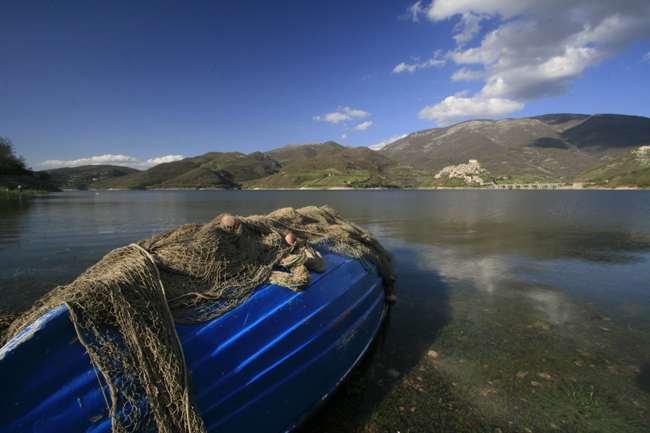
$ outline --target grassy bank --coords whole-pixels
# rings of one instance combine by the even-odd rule
[[[44,190],[23,189],[22,191],[13,190],[9,191],[4,190],[0,191],[0,195],[9,196],[31,195],[32,194],[44,194],[49,192]]]

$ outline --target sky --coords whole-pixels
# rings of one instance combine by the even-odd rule
[[[650,117],[650,0],[495,0],[291,1],[111,0],[0,0],[0,135],[11,140],[17,153],[35,170],[93,164],[112,164],[144,169],[160,163],[214,152],[265,152],[290,144],[333,141],[346,146],[380,146],[417,131],[446,126],[470,119],[520,118],[555,113],[612,113]]]

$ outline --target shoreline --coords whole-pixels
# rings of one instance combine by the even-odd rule
[[[406,190],[471,190],[480,191],[495,190],[546,191],[569,190],[581,191],[592,190],[615,191],[650,190],[650,188],[644,188],[634,185],[613,187],[607,187],[592,185],[585,186],[582,184],[569,185],[552,188],[542,188],[520,187],[529,184],[499,184],[499,188],[492,187],[452,186],[429,187],[407,188],[388,188],[384,187],[362,188],[357,188],[342,186],[336,186],[328,188],[308,187],[284,188],[192,188],[122,189],[115,188],[101,189],[64,189],[60,191],[28,190],[24,190],[20,193],[13,191],[6,191],[0,190],[0,195],[11,196],[33,195],[40,194],[48,194],[54,192],[63,192],[84,191],[97,193],[102,192],[127,191],[353,191]]]
[[[339,187],[324,188],[310,187],[286,188],[234,188],[230,189],[226,188],[179,188],[157,189],[117,189],[113,188],[109,189],[99,189],[85,190],[65,189],[64,192],[79,191],[95,192],[136,191],[358,191],[381,190],[471,190],[479,191],[500,190],[508,191],[510,190],[527,191],[547,191],[570,190],[580,191],[593,190],[619,191],[642,190],[650,190],[650,188],[642,188],[635,186],[623,186],[612,188],[595,186],[581,187],[575,187],[569,186],[553,188],[516,188],[516,186],[522,184],[501,184],[515,186],[514,188],[496,188],[474,187],[439,187],[399,188],[361,188]]]

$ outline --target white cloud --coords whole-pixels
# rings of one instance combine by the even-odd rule
[[[334,113],[329,113],[322,117],[320,116],[314,116],[313,119],[319,121],[324,121],[336,124],[337,123],[347,120],[351,120],[351,117],[349,115],[338,112],[332,112]]]
[[[460,96],[449,96],[442,102],[433,106],[428,106],[418,113],[418,118],[437,121],[439,126],[443,126],[455,123],[466,118],[495,118],[502,117],[507,114],[513,112],[523,109],[524,104],[504,98],[486,98],[479,96],[468,98]]]
[[[390,74],[395,74],[400,73],[404,71],[407,71],[411,73],[418,69],[431,67],[433,66],[440,67],[445,66],[446,60],[438,60],[432,58],[425,62],[410,65],[403,62],[396,66]]]
[[[400,136],[396,135],[389,139],[373,145],[369,146],[370,149],[377,150],[381,149],[386,146],[394,142],[407,136],[409,134],[404,134]]]
[[[374,123],[371,121],[367,121],[365,122],[360,124],[353,128],[355,130],[365,130],[369,128]]]
[[[485,72],[482,71],[470,70],[466,68],[462,68],[462,69],[455,71],[451,78],[454,81],[459,81],[464,80],[468,81],[482,78],[485,76]]]
[[[341,137],[341,139],[347,139],[347,134],[343,134]]]
[[[554,4],[552,3],[566,5],[570,0],[468,0],[434,0],[428,8],[421,8],[421,11],[426,13],[427,18],[433,21],[438,21],[446,19],[458,14],[473,14],[490,16],[500,14],[505,19],[509,19],[522,13],[533,6],[537,3]]]
[[[178,161],[186,158],[182,155],[166,155],[168,156],[159,157],[151,159],[149,159],[142,164],[147,165],[150,167],[163,163]]]
[[[434,0],[426,7],[419,2],[410,7],[408,12],[435,22],[459,18],[452,37],[456,40],[456,48],[446,54],[445,58],[463,67],[452,74],[454,81],[482,79],[485,85],[472,99],[451,97],[432,107],[428,107],[420,112],[420,117],[444,122],[458,118],[458,114],[476,112],[481,116],[491,112],[504,114],[503,109],[520,110],[523,103],[568,93],[587,68],[598,66],[603,61],[618,56],[633,43],[650,37],[650,2],[633,0]],[[484,34],[481,40],[476,40],[482,24],[490,23],[492,30]],[[408,65],[404,63],[395,68],[393,72],[417,70],[417,65]],[[481,103],[474,111],[465,105],[467,100]],[[650,60],[650,53],[644,57],[644,61]]]
[[[480,29],[480,22],[487,17],[484,15],[476,15],[471,13],[467,13],[462,16],[461,20],[455,28],[455,30],[460,30],[460,33],[456,34],[454,38],[456,42],[459,46],[462,46],[469,41],[473,39]]]
[[[645,62],[650,62],[650,52],[649,52],[647,53],[643,56],[643,57],[642,61]]]
[[[355,118],[360,119],[370,115],[370,113],[362,110],[352,109],[349,107],[338,107],[335,112],[329,113],[323,116],[314,116],[313,120],[330,122],[336,124],[343,121],[349,121]]]
[[[419,1],[407,8],[407,13],[400,17],[400,18],[405,19],[410,19],[414,22],[419,22],[419,14],[424,13],[425,13],[425,8],[421,7],[422,1]]]
[[[39,169],[49,169],[65,167],[77,167],[87,165],[112,165],[129,167],[144,170],[152,167],[161,163],[177,161],[186,158],[181,155],[169,155],[150,159],[143,161],[133,157],[122,155],[113,155],[108,154],[100,156],[95,156],[88,158],[83,158],[75,160],[48,160],[34,165]]]

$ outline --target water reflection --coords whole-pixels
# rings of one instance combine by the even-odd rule
[[[439,419],[436,431],[461,431],[461,420],[469,419],[477,430],[526,431],[646,431],[650,427],[645,420],[650,403],[647,359],[650,355],[650,327],[647,286],[650,274],[645,247],[628,252],[635,260],[611,261],[558,257],[546,252],[516,254],[517,250],[498,251],[467,241],[462,233],[447,233],[440,242],[407,244],[418,255],[408,257],[408,272],[422,271],[441,277],[446,295],[446,324],[433,336],[427,333],[427,307],[437,298],[420,287],[414,297],[410,287],[399,286],[406,292],[407,305],[397,304],[395,312],[403,308],[411,332],[395,334],[391,344],[396,354],[413,344],[420,356],[419,360],[376,405],[376,410],[364,421],[379,431],[426,429],[426,420]],[[429,397],[441,403],[429,412],[430,401],[419,398],[420,388],[414,385],[428,380],[442,384],[425,390]],[[391,422],[382,418],[389,403],[401,409],[391,413]],[[459,417],[449,420],[447,411],[455,411]],[[412,411],[427,411],[418,417],[408,413]],[[491,251],[482,257],[476,250]],[[615,241],[612,248],[627,244]],[[404,256],[398,255],[402,269]],[[607,237],[597,244],[606,245]]]
[[[17,305],[14,298],[22,296],[26,278],[39,281],[51,275],[60,283],[68,282],[110,250],[188,222],[205,222],[224,212],[246,215],[269,212],[279,207],[329,204],[347,217],[369,229],[381,239],[392,240],[405,251],[417,252],[418,256],[399,260],[399,271],[416,275],[431,271],[447,282],[464,281],[491,295],[507,280],[548,284],[563,292],[588,294],[610,299],[615,287],[617,296],[646,296],[639,288],[648,273],[646,261],[650,254],[650,226],[646,224],[650,200],[646,191],[445,191],[231,191],[75,192],[34,196],[5,197],[0,207],[0,249],[3,264],[0,268],[0,279],[11,296],[0,297],[0,309]],[[616,272],[611,266],[624,267],[625,272]],[[597,274],[598,285],[589,279]]]
[[[448,252],[436,256],[438,257],[436,266],[440,275],[447,279],[468,280],[477,288],[491,294],[494,293],[500,281],[506,278],[513,273],[512,264],[506,258],[498,256],[493,256],[470,258],[463,257],[462,254]]]
[[[572,302],[567,296],[561,293],[548,291],[539,290],[528,294],[527,296],[534,301],[535,308],[543,312],[543,321],[559,325],[564,325],[568,322],[574,319],[574,314],[572,314]]]
[[[29,211],[29,208],[33,202],[29,196],[16,195],[6,195],[0,202],[0,234],[0,249],[5,244],[17,243],[20,239],[20,235],[25,226],[24,214]]]
[[[464,255],[476,257],[482,257],[488,254],[504,254],[513,253],[519,256],[526,256],[537,259],[562,258],[574,258],[606,264],[617,264],[637,262],[642,258],[637,254],[650,251],[650,231],[627,230],[623,227],[612,227],[608,229],[587,227],[575,228],[571,222],[561,220],[532,225],[527,224],[523,221],[515,221],[508,223],[482,223],[469,226],[454,224],[432,218],[426,219],[421,218],[415,221],[396,223],[408,243],[426,243],[456,250],[462,249]]]

